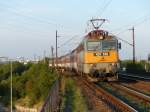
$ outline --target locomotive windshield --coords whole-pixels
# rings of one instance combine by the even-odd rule
[[[117,41],[115,40],[105,40],[101,41],[91,41],[87,42],[87,50],[90,51],[102,51],[115,50],[117,49]]]
[[[89,51],[99,51],[100,49],[100,42],[91,42],[93,41],[89,42],[88,41],[87,48]]]
[[[106,41],[102,41],[102,49],[103,51],[108,50],[116,50],[117,48],[117,44],[115,40],[104,40]]]

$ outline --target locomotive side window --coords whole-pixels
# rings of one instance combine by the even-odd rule
[[[102,49],[103,51],[112,50],[116,50],[117,48],[117,42],[114,40],[106,40],[102,42]]]
[[[87,47],[88,51],[100,51],[101,48],[100,45],[101,47],[100,43],[101,42],[94,42],[90,41],[92,42],[87,42]]]

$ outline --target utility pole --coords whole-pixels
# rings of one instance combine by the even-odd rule
[[[42,57],[38,56],[38,62],[40,62],[41,58]]]
[[[56,62],[55,60],[56,67],[57,69],[57,63],[58,65],[57,60],[58,56],[57,51],[57,47],[58,49],[57,44],[58,44],[57,41],[58,36],[57,31],[56,29]]]
[[[34,54],[34,60],[36,63],[36,54]]]
[[[44,61],[44,65],[46,62],[46,58],[45,60],[46,56],[46,52],[45,49],[43,53]]]
[[[132,47],[133,45],[133,63],[135,63],[135,39],[134,30],[135,32],[134,26],[132,29],[128,29],[132,31],[132,36],[133,42]]]
[[[11,112],[12,112],[12,60],[10,58],[10,63],[11,75]]]
[[[51,48],[52,59],[51,57],[52,60],[51,64],[52,62],[52,68],[54,68],[54,51],[53,53],[54,49],[52,45],[51,47]]]
[[[148,54],[148,61],[150,61],[150,54]]]

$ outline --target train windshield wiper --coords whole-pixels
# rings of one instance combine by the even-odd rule
[[[97,48],[100,46],[95,46],[94,51],[96,50],[100,50]]]

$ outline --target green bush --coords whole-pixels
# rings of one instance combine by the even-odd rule
[[[136,64],[132,63],[127,63],[126,68],[128,69],[126,69],[128,73],[145,73],[145,69],[143,64],[141,63],[134,63]]]
[[[38,64],[36,64],[32,66],[29,70],[23,73],[22,77],[24,77],[24,84],[25,92],[25,96],[28,96],[30,100],[30,105],[32,105],[36,103],[40,100],[44,101],[47,96],[50,88],[54,80],[55,81],[57,79],[57,75],[56,74],[51,72],[51,71],[46,64],[40,63]]]
[[[5,80],[9,78],[10,76],[10,63],[5,63],[7,64],[0,64],[0,81],[3,80]],[[13,74],[17,74],[16,73],[19,75],[23,74],[21,73],[28,69],[29,64],[28,66],[28,64],[26,65],[23,64],[18,62],[13,62],[12,65],[12,70]]]
[[[123,68],[125,67],[126,68],[126,72],[130,73],[134,73],[139,74],[137,73],[142,74],[140,73],[149,74],[147,73],[146,72],[150,71],[150,63],[146,62],[148,61],[142,60],[138,62],[133,63],[133,61],[131,60],[124,60],[120,62],[121,71],[122,69]]]
[[[53,82],[53,81],[57,79],[57,75],[56,74],[51,72],[51,71],[48,67],[48,65],[43,63],[33,64],[30,63],[26,65],[16,62],[14,62],[13,65],[13,75],[12,79],[13,93],[13,102],[15,102],[20,99],[28,97],[29,99],[28,103],[25,104],[27,104],[30,106],[31,106],[40,100],[44,101]],[[9,64],[4,64],[0,65],[0,96],[2,96],[0,99],[1,100],[6,104],[10,104],[10,68],[10,64],[8,63]]]

